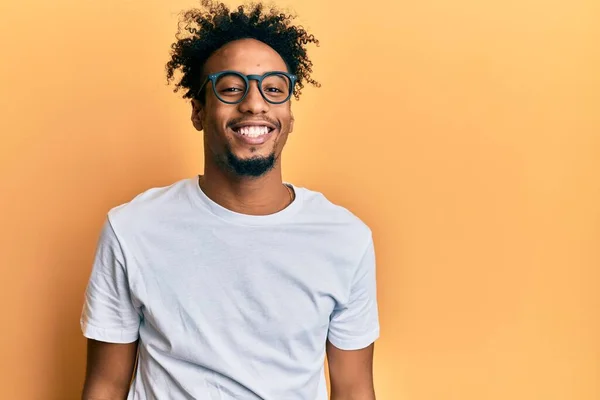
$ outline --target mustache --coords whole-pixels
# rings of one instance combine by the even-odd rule
[[[240,124],[247,122],[252,122],[254,123],[263,121],[268,123],[274,126],[279,130],[281,129],[281,123],[278,121],[271,119],[267,117],[257,118],[245,118],[241,117],[243,118],[236,118],[229,121],[227,125],[230,128],[235,125]]]

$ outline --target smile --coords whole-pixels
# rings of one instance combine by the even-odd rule
[[[257,138],[269,134],[274,129],[267,126],[262,126],[259,125],[255,126],[242,126],[234,130],[239,134],[248,137],[253,138]]]
[[[276,130],[275,128],[270,126],[264,125],[242,125],[231,128],[237,138],[243,143],[247,145],[261,145],[269,141],[269,140]]]

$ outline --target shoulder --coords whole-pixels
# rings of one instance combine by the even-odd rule
[[[322,192],[301,187],[297,189],[303,191],[303,209],[305,217],[316,223],[326,225],[340,233],[338,234],[348,237],[353,243],[367,245],[372,239],[372,232],[369,226],[358,216],[352,211],[343,205],[333,202]]]
[[[189,203],[193,182],[193,178],[185,178],[166,186],[150,188],[138,194],[128,201],[109,209],[107,217],[111,224],[122,228],[135,226],[138,227],[142,224],[160,220],[181,209],[180,205],[183,203]]]

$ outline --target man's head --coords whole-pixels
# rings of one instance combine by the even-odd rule
[[[185,13],[180,24],[177,42],[172,45],[172,56],[167,65],[167,77],[170,82],[178,69],[182,74],[181,80],[175,84],[175,91],[183,88],[187,90],[183,97],[192,99],[192,121],[196,129],[204,131],[205,158],[220,168],[241,177],[260,177],[276,166],[288,136],[292,132],[294,119],[291,109],[290,96],[298,99],[304,82],[319,85],[309,77],[313,67],[306,54],[305,44],[310,43],[318,44],[317,40],[300,27],[291,26],[290,22],[293,17],[271,8],[267,14],[261,4],[254,5],[248,10],[242,6],[232,13],[224,4],[202,0],[203,10],[192,10]]]

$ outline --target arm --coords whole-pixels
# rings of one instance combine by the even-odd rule
[[[88,338],[87,347],[87,364],[82,400],[125,400],[128,394],[133,371],[136,363],[141,315],[140,307],[134,303],[130,289],[131,272],[127,268],[126,258],[112,226],[111,221],[107,219],[101,232],[90,278],[86,289],[85,300],[80,321],[83,334]]]
[[[376,268],[374,246],[371,238],[362,255],[356,269],[353,273],[348,298],[336,304],[330,319],[328,338],[326,345],[331,387],[331,400],[375,400],[375,396],[373,380],[373,366],[374,344],[379,335],[379,325],[376,284]]]
[[[329,370],[331,389],[331,400],[376,400],[373,379],[373,364],[374,344],[359,350],[341,350],[334,346],[331,342],[327,341],[327,355]]]
[[[122,344],[108,343],[89,339],[87,347],[87,363],[85,380],[82,397],[83,400],[122,400],[126,399],[129,389],[137,355],[137,341],[132,343]]]

